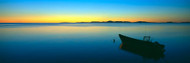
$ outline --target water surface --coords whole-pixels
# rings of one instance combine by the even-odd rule
[[[141,62],[150,63],[156,63],[154,62],[163,63],[189,63],[190,54],[190,24],[184,23],[73,23],[67,24],[61,23],[63,24],[55,23],[48,23],[34,24],[36,23],[28,24],[7,24],[3,23],[5,24],[0,24],[0,63],[65,63],[120,63],[143,63]],[[118,34],[122,34],[131,37],[142,40],[143,36],[151,36],[153,42],[157,40],[160,44],[164,44],[165,46],[164,58],[158,59],[160,60],[155,60],[150,58],[146,58],[128,51],[123,50],[120,48],[121,42],[120,38],[119,38]],[[115,39],[115,42],[112,41]]]

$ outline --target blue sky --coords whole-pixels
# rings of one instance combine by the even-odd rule
[[[53,17],[59,16],[60,19],[60,16],[68,16],[83,17],[90,16],[98,18],[93,20],[109,20],[107,19],[114,20],[129,20],[127,21],[134,20],[141,20],[160,21],[189,21],[190,19],[190,12],[189,14],[190,8],[190,1],[188,0],[1,0],[0,3],[0,9],[3,9],[0,11],[1,15],[0,16],[3,17],[10,18],[13,20],[15,20],[11,18],[15,17],[19,17],[21,19],[17,19],[17,21],[23,19],[19,16],[31,17],[29,16],[55,16]],[[1,21],[3,20],[1,17]],[[65,17],[63,20],[63,22],[65,18],[66,19]],[[89,19],[91,18],[89,17],[88,17]],[[54,19],[56,18],[51,18]]]

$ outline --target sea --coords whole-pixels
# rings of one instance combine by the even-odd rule
[[[190,63],[190,23],[0,23],[0,63]],[[130,37],[135,39],[142,40],[144,36],[151,36],[151,42],[157,42],[165,46],[163,54],[164,56],[157,59],[140,55],[141,52],[137,53],[132,52],[121,48],[122,42],[119,36],[119,34]]]

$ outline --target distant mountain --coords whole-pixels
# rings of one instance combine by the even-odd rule
[[[136,22],[133,23],[152,23],[152,22],[140,21],[138,21]]]
[[[130,23],[132,22],[126,21],[92,21],[89,23]]]
[[[110,21],[97,21],[85,22],[75,22],[78,23],[190,23],[190,22],[174,22],[170,21],[166,22],[153,22],[141,21],[132,22],[128,21],[114,21],[108,20]],[[60,22],[63,23],[72,23],[70,22]]]

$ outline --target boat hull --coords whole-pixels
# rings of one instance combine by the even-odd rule
[[[129,37],[119,34],[120,40],[121,38],[122,44],[120,46],[121,49],[124,50],[131,52],[135,54],[137,54],[146,58],[160,59],[160,58],[164,57],[164,51],[165,53],[164,45],[162,45],[158,43],[154,43],[146,41],[136,39]]]

